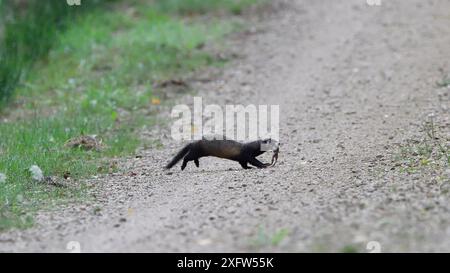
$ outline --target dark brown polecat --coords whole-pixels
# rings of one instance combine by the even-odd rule
[[[182,159],[184,159],[180,170],[184,170],[189,161],[194,161],[195,165],[199,168],[199,158],[203,157],[212,156],[237,161],[245,169],[250,169],[249,164],[259,168],[264,168],[273,165],[274,161],[272,159],[272,163],[263,163],[255,158],[269,150],[276,151],[278,156],[278,142],[269,138],[246,143],[241,143],[236,141],[223,139],[213,139],[209,140],[204,138],[204,139],[193,142],[188,144],[179,152],[175,156],[165,167],[166,169],[170,169]]]

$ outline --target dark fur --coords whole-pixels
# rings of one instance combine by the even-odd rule
[[[269,144],[273,143],[271,139],[260,140],[246,143],[242,143],[231,140],[221,140],[215,139],[211,140],[203,139],[188,144],[179,152],[175,156],[164,168],[169,169],[178,163],[182,158],[183,160],[181,170],[185,169],[188,162],[193,161],[198,168],[199,166],[199,158],[203,157],[212,156],[236,161],[245,169],[250,169],[249,164],[259,168],[265,168],[271,165],[270,163],[261,163],[256,157],[266,152],[261,150],[261,144]]]

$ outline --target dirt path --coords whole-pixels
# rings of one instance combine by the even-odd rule
[[[391,155],[398,149],[396,145],[414,134],[421,119],[437,106],[435,82],[442,79],[441,70],[450,72],[450,2],[445,0],[382,0],[382,6],[376,7],[367,5],[365,0],[285,1],[278,11],[258,25],[250,36],[233,42],[236,51],[243,56],[224,72],[219,80],[197,86],[206,104],[279,104],[282,149],[278,165],[272,169],[243,171],[238,164],[217,159],[201,160],[201,168],[197,169],[191,165],[182,173],[177,167],[168,175],[161,168],[180,146],[167,138],[163,139],[164,149],[142,151],[142,158],[128,159],[123,173],[92,180],[97,186],[97,201],[39,215],[36,228],[25,231],[14,231],[0,235],[0,251],[66,251],[67,241],[80,241],[81,251],[226,251],[334,251],[353,250],[364,251],[368,241],[378,241],[383,251],[450,251],[449,195],[436,194],[436,185],[430,182],[428,177],[400,174],[391,161]],[[279,244],[266,242],[260,238],[265,234],[272,240],[283,228],[288,234]],[[192,101],[189,96],[180,101]]]

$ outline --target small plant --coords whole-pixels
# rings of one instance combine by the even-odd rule
[[[443,81],[437,82],[437,86],[440,87],[446,87],[450,86],[450,78],[444,78],[446,79],[441,80]]]
[[[439,126],[436,125],[436,117],[432,114],[427,117],[427,119],[423,122],[421,130],[424,134],[423,138],[419,140],[411,140],[408,144],[401,147],[399,153],[396,157],[396,163],[394,164],[401,166],[401,170],[410,174],[419,172],[421,168],[448,169],[450,162],[450,149],[449,140],[442,136],[439,130]]]
[[[256,236],[257,237],[252,240],[251,245],[255,246],[256,247],[275,246],[275,247],[279,245],[289,234],[288,230],[283,228],[273,233],[269,233],[261,226],[259,226],[258,231]]]
[[[428,119],[424,121],[422,127],[429,139],[434,140],[437,138],[436,133],[435,117],[434,114],[430,114],[429,116],[428,114]]]
[[[339,252],[344,253],[359,253],[359,250],[357,246],[352,244],[348,244],[350,245],[345,245],[345,246],[341,248]]]

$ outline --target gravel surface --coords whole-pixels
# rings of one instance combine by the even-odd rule
[[[320,251],[366,251],[367,242],[378,241],[382,252],[450,251],[450,193],[441,190],[442,181],[450,177],[448,168],[439,174],[401,172],[394,158],[403,143],[418,136],[421,123],[429,113],[434,113],[444,134],[450,134],[449,89],[435,86],[450,70],[450,2],[446,0],[382,0],[381,6],[370,6],[363,0],[348,0],[284,1],[278,0],[257,19],[249,18],[253,25],[250,30],[230,37],[230,46],[239,56],[218,78],[195,85],[205,104],[280,104],[280,140],[282,144],[278,163],[274,168],[244,170],[235,162],[217,159],[201,159],[199,170],[191,163],[183,173],[176,165],[169,173],[162,168],[182,145],[170,139],[167,127],[147,135],[162,139],[163,148],[141,150],[138,157],[121,160],[119,173],[91,179],[87,183],[92,185],[96,200],[73,204],[40,213],[34,228],[0,234],[0,251],[65,252],[68,241],[79,241],[82,251],[135,252],[169,252]],[[179,102],[192,101],[192,97],[183,96]],[[263,155],[264,162],[270,161],[270,155]]]

